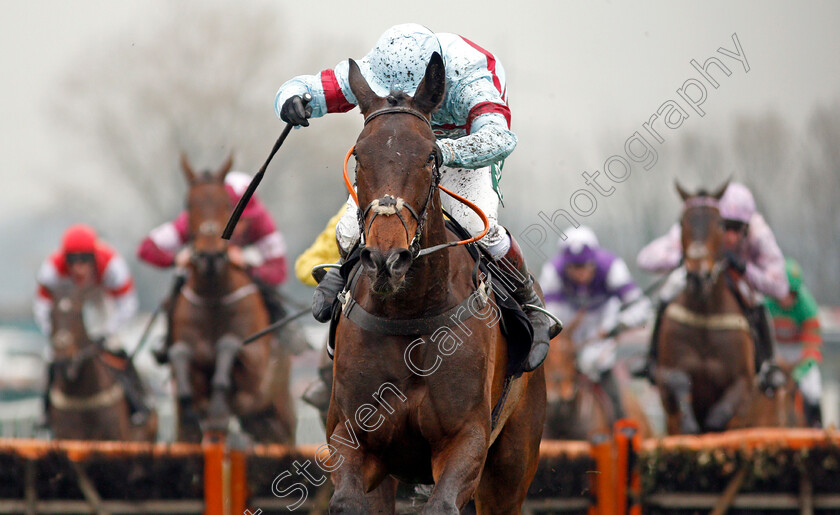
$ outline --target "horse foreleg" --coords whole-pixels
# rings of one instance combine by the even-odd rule
[[[201,434],[198,416],[193,404],[193,393],[190,381],[190,365],[193,354],[192,350],[184,341],[178,341],[169,348],[168,355],[172,368],[176,386],[176,394],[178,409],[179,440],[200,441]]]
[[[462,430],[451,438],[441,447],[433,449],[432,470],[435,486],[431,496],[421,513],[428,514],[458,514],[471,498],[477,489],[486,454],[488,434],[476,423],[467,421]]]
[[[384,487],[381,483],[388,477],[382,462],[366,453],[360,445],[356,435],[348,432],[345,424],[338,424],[329,438],[331,444],[337,448],[337,452],[329,461],[334,467],[331,478],[335,488],[329,506],[331,514],[348,514],[393,513],[393,501],[391,506],[386,506],[387,497],[394,498],[384,495],[387,488],[392,488],[395,483],[386,480]],[[366,496],[366,491],[375,489],[381,487],[381,491],[376,494]],[[349,446],[344,442],[352,442]]]
[[[679,432],[683,434],[697,434],[701,431],[692,405],[691,384],[691,378],[684,370],[660,368],[656,375],[660,385],[660,390],[664,392],[663,401],[666,411],[669,415],[675,412],[679,417]],[[674,427],[669,427],[669,432],[673,432]]]
[[[727,425],[737,412],[739,408],[749,391],[749,384],[746,378],[741,377],[737,380],[725,390],[720,400],[711,407],[704,421],[704,426],[707,430],[714,431],[721,431],[725,430]]]
[[[224,430],[227,426],[231,413],[227,398],[232,386],[232,370],[237,356],[242,348],[242,341],[233,335],[227,334],[216,343],[216,356],[215,369],[211,384],[212,392],[208,412],[209,418],[208,423],[213,429]]]

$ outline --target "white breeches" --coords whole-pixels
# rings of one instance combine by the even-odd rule
[[[472,169],[441,167],[441,182],[442,186],[476,204],[485,214],[489,221],[489,232],[478,242],[490,251],[494,258],[499,259],[505,255],[510,245],[506,230],[498,224],[498,211],[499,199],[493,188],[490,167]],[[443,208],[448,212],[473,236],[480,234],[484,228],[482,221],[469,207],[441,191],[440,195]],[[358,207],[353,199],[349,196],[346,211],[337,224],[336,229],[337,240],[344,251],[349,251],[360,238],[357,217]],[[412,206],[419,213],[421,206]]]
[[[599,308],[586,312],[574,331],[569,335],[578,351],[577,359],[578,369],[594,381],[599,381],[602,373],[612,369],[616,362],[616,355],[617,345],[615,339],[611,338],[604,339],[599,337],[599,333],[610,320],[615,318],[616,306],[621,303],[609,301]],[[578,309],[567,303],[549,303],[547,309],[568,324],[578,317]]]

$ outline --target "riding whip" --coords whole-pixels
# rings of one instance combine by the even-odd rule
[[[290,322],[308,313],[311,313],[311,307],[306,307],[287,316],[273,323],[264,329],[244,339],[242,344],[247,344],[252,342],[267,334],[272,332],[286,325]]]
[[[274,145],[267,159],[258,172],[253,178],[235,207],[229,219],[222,235],[223,239],[229,240],[231,237],[238,221],[246,207],[250,199],[261,181],[270,162],[290,132],[294,125],[291,123],[287,123],[279,138]],[[301,96],[304,106],[313,99],[308,92]]]
[[[155,309],[146,325],[139,341],[127,359],[132,362],[135,357],[142,349],[144,347],[154,322],[162,311],[167,301],[171,297],[167,297],[162,300]],[[186,281],[186,274],[177,274],[173,286],[173,291],[175,292],[180,291],[181,288]]]

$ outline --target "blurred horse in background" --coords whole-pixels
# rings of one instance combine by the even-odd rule
[[[187,201],[191,254],[186,282],[173,301],[171,320],[171,344],[167,354],[176,380],[178,416],[178,440],[201,441],[203,434],[202,424],[208,430],[225,433],[234,414],[243,430],[257,441],[293,444],[296,419],[289,388],[290,354],[272,332],[244,346],[243,339],[269,326],[269,314],[258,288],[245,269],[231,262],[227,240],[220,238],[232,207],[223,180],[232,167],[231,157],[216,171],[195,172],[183,155],[181,165],[189,186]]]
[[[770,399],[761,394],[755,384],[754,347],[749,325],[734,293],[727,283],[727,274],[733,274],[720,253],[724,230],[717,204],[728,184],[711,193],[702,190],[690,195],[677,184],[677,189],[685,204],[681,220],[682,247],[686,277],[686,289],[666,308],[657,342],[658,350],[655,377],[667,417],[668,434],[692,434],[758,425],[778,425],[778,398]]]
[[[577,349],[571,338],[583,318],[582,312],[577,317],[564,327],[564,331],[553,339],[544,366],[546,370],[547,412],[543,438],[569,440],[590,440],[597,435],[610,435],[615,421],[614,411],[608,396],[599,385],[577,369]],[[642,438],[654,436],[651,425],[637,398],[625,383],[620,390],[623,409],[629,419],[636,421]]]
[[[94,289],[75,287],[54,292],[54,302],[51,314],[51,346],[54,357],[49,373],[53,376],[52,386],[48,392],[50,406],[47,417],[55,439],[92,440],[155,441],[157,429],[157,416],[154,409],[142,425],[132,424],[129,418],[129,409],[122,383],[118,377],[131,364],[104,349],[101,342],[93,341],[85,328],[84,313],[84,304],[94,293]]]

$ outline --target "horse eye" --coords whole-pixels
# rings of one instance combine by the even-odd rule
[[[427,163],[434,163],[436,160],[436,155],[434,152],[429,155]]]

